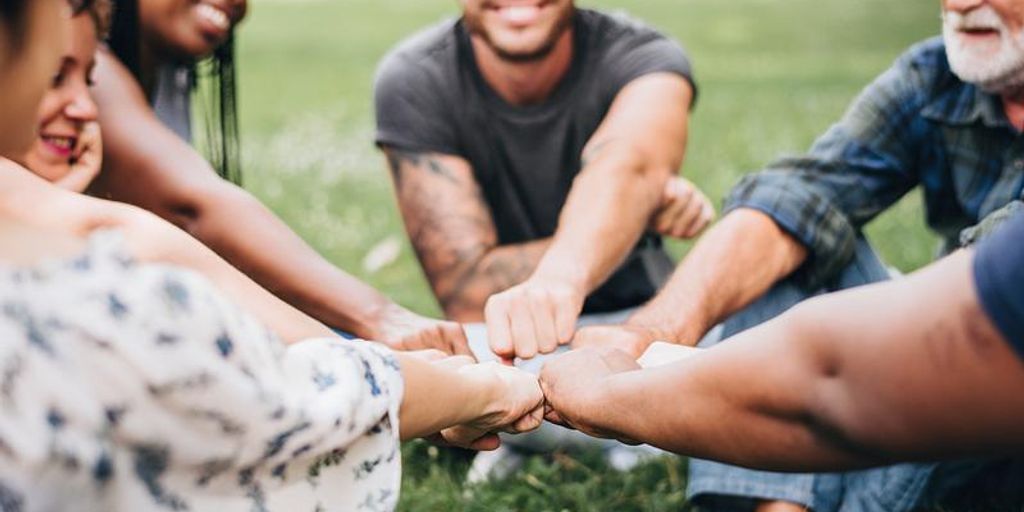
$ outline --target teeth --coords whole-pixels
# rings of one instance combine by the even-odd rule
[[[205,19],[217,27],[223,30],[229,29],[231,25],[230,18],[221,10],[208,4],[200,3],[197,7],[197,12]]]
[[[73,145],[74,140],[72,138],[64,137],[43,137],[47,142],[52,145],[58,147],[62,149],[70,149]]]

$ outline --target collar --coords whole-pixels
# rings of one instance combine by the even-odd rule
[[[975,85],[964,82],[955,77],[952,85],[929,102],[922,111],[922,116],[944,124],[955,125],[968,125],[980,122],[986,127],[1013,129],[1003,110],[1002,99],[997,95],[985,92]]]

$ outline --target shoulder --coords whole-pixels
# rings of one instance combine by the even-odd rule
[[[684,54],[683,49],[678,42],[662,33],[650,25],[622,11],[614,11],[610,12],[582,9],[578,11],[579,21],[588,33],[588,37],[592,47],[602,51],[607,55],[620,55],[636,49],[652,45],[663,45],[667,48],[676,49],[679,54]]]
[[[376,90],[386,89],[399,84],[421,84],[433,79],[442,78],[453,71],[452,67],[457,64],[457,40],[458,21],[453,19],[448,19],[420,31],[401,41],[382,58],[378,66],[374,82]]]
[[[912,46],[899,57],[887,73],[889,81],[895,86],[900,87],[906,95],[911,96],[923,105],[952,87],[962,85],[962,81],[952,72],[947,59],[945,45],[943,39],[939,36],[922,41]]]

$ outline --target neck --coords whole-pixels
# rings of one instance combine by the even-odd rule
[[[1019,131],[1024,131],[1024,88],[1010,93],[1005,93],[1001,94],[1004,111],[1011,125]]]
[[[523,106],[540,103],[547,99],[568,72],[573,56],[573,32],[571,28],[564,31],[548,54],[534,61],[522,62],[510,61],[502,58],[480,36],[472,35],[471,39],[478,66],[486,82],[503,99],[512,105]]]
[[[144,41],[139,43],[138,58],[138,78],[140,85],[148,99],[152,100],[155,90],[157,78],[157,71],[162,61],[157,51],[149,44]]]

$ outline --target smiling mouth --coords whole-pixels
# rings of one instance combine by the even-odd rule
[[[58,155],[63,158],[70,157],[76,144],[77,139],[73,137],[55,136],[42,135],[41,139],[45,146]]]
[[[219,30],[226,31],[230,29],[232,24],[231,19],[227,13],[220,9],[212,5],[205,3],[199,3],[196,8],[197,14],[203,19]]]
[[[496,4],[492,8],[502,20],[512,25],[528,25],[536,22],[545,3],[530,3],[528,4],[515,3],[511,4]]]

